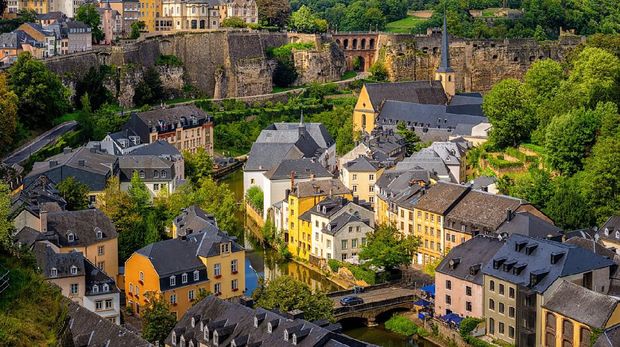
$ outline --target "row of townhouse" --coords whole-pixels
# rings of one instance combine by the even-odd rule
[[[614,251],[605,248],[603,244],[593,239],[573,237],[563,242],[512,233],[508,238],[501,238],[479,235],[451,250],[436,269],[434,310],[436,316],[455,315],[462,317],[483,318],[486,335],[516,346],[615,346],[620,344],[620,310],[616,275],[618,268],[618,258]]]
[[[102,140],[90,142],[86,146],[75,149],[66,148],[63,152],[44,161],[35,163],[32,170],[23,180],[24,184],[28,185],[40,176],[46,176],[52,183],[57,184],[70,176],[87,185],[90,191],[89,195],[93,206],[97,205],[97,196],[101,194],[111,178],[118,177],[121,190],[128,190],[133,173],[137,173],[149,190],[153,198],[162,192],[173,193],[184,180],[184,161],[181,151],[195,152],[201,147],[212,156],[213,150],[213,122],[207,114],[194,106],[181,106],[168,109],[164,108],[140,113],[133,113],[122,131],[109,134]]]

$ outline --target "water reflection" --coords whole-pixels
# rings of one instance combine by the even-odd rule
[[[356,327],[345,327],[344,333],[349,336],[357,339],[363,341],[380,346],[387,347],[401,347],[405,346],[410,347],[438,347],[434,344],[424,340],[416,340],[412,338],[408,338],[398,334],[389,331],[384,327],[383,323],[373,327],[360,326]]]

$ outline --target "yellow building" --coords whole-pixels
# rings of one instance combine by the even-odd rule
[[[414,211],[414,222],[415,228],[414,235],[420,237],[421,243],[418,252],[414,257],[414,263],[423,265],[434,262],[442,258],[448,251],[445,244],[444,219],[446,215],[460,200],[470,189],[465,186],[448,183],[440,182],[435,185],[431,186],[421,197],[415,206]]]
[[[156,18],[160,17],[162,12],[162,0],[139,0],[140,5],[139,20],[145,22],[145,30],[148,32],[154,32],[156,29]]]
[[[568,281],[562,281],[551,297],[542,307],[542,346],[592,346],[591,338],[595,331],[604,331],[620,324],[620,307],[618,298],[598,293]]]
[[[303,220],[298,218],[304,213],[328,196],[341,196],[350,199],[353,197],[351,193],[343,183],[336,179],[312,181],[297,183],[288,197],[289,220],[288,231],[285,235],[285,241],[287,242],[289,251],[295,256],[308,261],[312,248],[312,228],[309,220]]]
[[[187,236],[153,243],[133,253],[125,263],[125,290],[127,301],[127,306],[134,312],[139,315],[147,304],[149,295],[162,296],[170,303],[171,309],[178,319],[191,307],[201,291],[213,294],[225,299],[243,295],[245,288],[245,250],[226,234],[222,232],[205,231],[198,233],[194,233]]]
[[[365,156],[361,156],[356,159],[350,161],[344,164],[340,172],[340,178],[346,187],[352,191],[353,196],[368,202],[373,206],[375,202],[375,191],[374,187],[376,182],[385,169],[381,168],[377,162],[370,160]]]

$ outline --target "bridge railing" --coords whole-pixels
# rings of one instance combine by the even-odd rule
[[[398,283],[392,282],[388,282],[386,283],[385,283],[374,285],[363,287],[362,293],[380,289],[387,288],[393,286],[398,285]],[[328,293],[327,294],[328,297],[336,297],[345,295],[350,294],[356,294],[356,293],[354,289],[347,289],[345,290],[335,291]]]
[[[383,300],[378,302],[366,303],[358,305],[352,306],[344,306],[336,308],[333,312],[335,316],[342,315],[351,312],[356,312],[369,310],[399,304],[411,302],[413,303],[417,298],[417,296],[412,294],[404,296],[390,299]]]

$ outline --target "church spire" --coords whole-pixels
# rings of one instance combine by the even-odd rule
[[[436,72],[444,73],[442,72],[451,72],[453,71],[450,65],[449,46],[448,34],[447,25],[447,18],[446,13],[444,10],[443,23],[442,35],[441,50],[441,59],[440,64]]]

